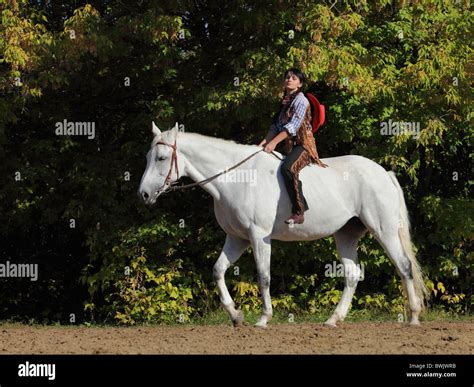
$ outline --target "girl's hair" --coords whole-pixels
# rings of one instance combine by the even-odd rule
[[[284,79],[286,79],[286,78],[290,73],[296,76],[300,81],[302,85],[302,87],[304,86],[306,82],[306,78],[304,74],[300,69],[296,68],[290,68],[284,72]]]

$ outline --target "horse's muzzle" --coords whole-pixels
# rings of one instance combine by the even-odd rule
[[[150,206],[154,205],[158,196],[158,192],[156,192],[150,195],[147,191],[143,190],[141,191],[139,191],[138,194],[139,198],[143,201],[145,205]]]

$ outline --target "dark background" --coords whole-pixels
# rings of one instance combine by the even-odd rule
[[[472,207],[469,176],[472,167],[472,39],[472,17],[465,2],[436,5],[430,2],[339,2],[331,7],[331,1],[138,1],[9,1],[1,2],[0,49],[0,262],[39,263],[39,280],[0,278],[0,320],[71,323],[71,312],[78,322],[126,323],[175,321],[181,314],[186,320],[207,314],[219,305],[210,273],[226,237],[214,219],[211,197],[199,188],[167,195],[152,209],[143,207],[136,195],[151,137],[152,119],[164,130],[179,122],[186,130],[247,143],[257,143],[264,137],[281,98],[281,82],[284,69],[295,65],[303,69],[310,81],[308,87],[327,107],[327,122],[316,135],[321,157],[362,154],[395,171],[403,188],[411,216],[413,238],[432,293],[432,309],[457,316],[472,311]],[[343,284],[342,278],[324,278],[324,265],[336,259],[334,244],[330,238],[310,243],[274,243],[272,257],[272,292],[277,311],[318,313],[337,304]],[[362,241],[359,256],[366,266],[366,279],[360,283],[352,309],[386,312],[395,316],[404,310],[399,278],[380,246],[369,236]],[[240,275],[227,274],[238,304],[248,311],[260,307],[251,254],[247,253],[239,262]],[[96,139],[77,136],[55,136],[55,123],[64,121],[95,122]],[[381,123],[389,120],[420,123],[421,137],[380,135]]]

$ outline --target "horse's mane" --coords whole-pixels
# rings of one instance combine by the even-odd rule
[[[205,135],[193,132],[178,132],[178,144],[179,142],[179,137],[183,135],[186,136],[187,139],[206,142],[220,149],[224,149],[228,147],[235,151],[237,147],[242,147],[242,149],[247,148],[251,146],[256,146],[255,144],[251,145],[242,144],[238,143],[233,140],[229,140]],[[152,142],[152,146],[156,145],[156,142],[159,140],[157,135]],[[169,135],[172,133],[169,131],[164,133],[169,134],[165,137],[169,140]]]
[[[249,145],[237,143],[233,140],[230,140],[214,137],[201,134],[192,132],[186,132],[186,137],[190,137],[191,138],[195,137],[197,139],[201,139],[205,141],[211,142],[216,145],[225,147],[226,146],[232,146],[235,150],[235,146],[247,147]]]

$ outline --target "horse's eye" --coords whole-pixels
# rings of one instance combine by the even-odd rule
[[[161,161],[165,160],[165,157],[163,156],[159,157],[158,158],[157,156],[156,161]]]

